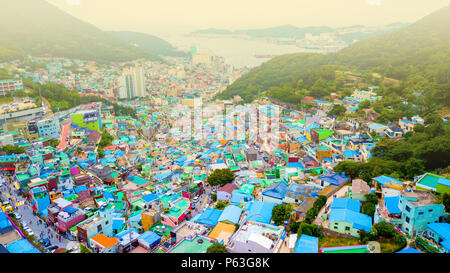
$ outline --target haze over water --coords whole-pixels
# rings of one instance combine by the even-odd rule
[[[254,67],[259,65],[264,62],[270,60],[266,58],[257,58],[253,55],[258,54],[281,55],[281,54],[301,52],[302,49],[293,45],[279,45],[267,42],[262,39],[255,39],[249,40],[230,37],[213,37],[215,38],[181,35],[168,35],[161,37],[174,45],[174,46],[187,51],[192,45],[196,46],[199,52],[210,50],[215,55],[224,57],[226,62],[237,68],[240,68],[245,66]]]

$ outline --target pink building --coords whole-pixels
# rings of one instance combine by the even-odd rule
[[[85,212],[79,209],[77,209],[71,206],[69,206],[65,208],[60,212],[59,213],[57,217],[57,223],[56,225],[59,230],[65,233],[68,229],[74,226],[85,219],[86,219],[86,217]]]

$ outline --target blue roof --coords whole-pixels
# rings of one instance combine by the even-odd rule
[[[125,219],[121,218],[117,218],[112,220],[112,227],[114,230],[118,230],[122,228],[123,224],[125,223]]]
[[[71,214],[75,213],[77,210],[77,209],[71,206],[69,206],[65,208],[64,207],[63,211],[68,213]]]
[[[450,187],[450,179],[443,178],[440,178],[437,180],[437,184],[441,184],[446,186],[449,187]]]
[[[1,212],[0,213],[0,229],[2,229],[8,227],[12,225],[9,220],[6,214],[7,213]]]
[[[412,122],[406,119],[403,119],[401,120],[402,122],[407,124],[412,123]]]
[[[389,214],[400,214],[400,210],[398,206],[400,197],[398,196],[393,196],[391,197],[386,197],[385,196],[384,201],[388,210]]]
[[[22,238],[22,239],[17,240],[5,246],[10,253],[40,253],[40,251],[33,246],[30,242],[25,239]]]
[[[152,247],[160,243],[161,239],[161,237],[157,234],[155,232],[149,231],[147,231],[140,235],[138,239],[141,240],[145,241],[147,243]]]
[[[331,209],[347,209],[351,210],[355,212],[360,212],[361,205],[360,201],[348,198],[334,198],[334,199],[331,205]]]
[[[442,246],[448,251],[450,251],[450,240],[446,240],[441,242],[441,246]]]
[[[450,240],[450,223],[429,223],[431,224],[427,224],[428,229],[429,229],[432,231],[444,240]]]
[[[160,197],[157,194],[151,193],[150,194],[144,195],[141,199],[145,201],[147,203],[149,203],[153,201],[158,199]]]
[[[284,198],[288,188],[287,184],[282,180],[282,181],[277,182],[270,185],[267,190],[262,193],[262,195],[267,196],[273,198],[280,199],[280,200]]]
[[[133,227],[133,228],[128,229],[121,232],[116,235],[115,237],[119,239],[119,240],[125,236],[126,236],[132,232],[138,233],[137,229]]]
[[[290,162],[284,167],[289,168],[299,168],[303,170],[304,169],[303,165],[299,162]]]
[[[405,249],[404,249],[397,252],[394,253],[422,253],[422,252],[417,250],[417,249],[410,247]]]
[[[388,183],[395,184],[402,184],[402,182],[401,181],[391,177],[382,175],[382,176],[377,177],[372,180],[376,181],[378,183],[382,184],[384,186],[386,184],[390,184]]]
[[[242,214],[242,209],[238,207],[233,205],[228,205],[223,211],[221,215],[218,220],[218,222],[228,221],[234,224],[238,223],[240,218],[241,212]]]
[[[348,150],[344,150],[343,153],[344,157],[347,158],[351,158],[356,156],[357,154],[357,152],[353,150],[349,149]]]
[[[112,192],[105,191],[104,193],[103,191],[103,195],[104,199],[109,201],[110,200],[114,200],[114,196]]]
[[[197,223],[199,223],[211,226],[216,226],[218,220],[223,212],[222,210],[213,209],[211,208],[207,208],[199,217],[197,220]]]
[[[162,173],[154,175],[153,177],[158,180],[163,181],[167,179],[172,173],[170,172],[166,173]]]
[[[319,179],[326,182],[330,183],[332,185],[336,185],[338,186],[345,182],[349,180],[351,178],[344,176],[346,175],[340,175],[336,173],[332,172],[330,172],[324,175],[320,176],[319,175]]]
[[[242,202],[248,202],[254,200],[254,197],[251,195],[244,194],[239,192],[239,190],[235,190],[232,192],[232,196],[230,202],[231,205],[238,205]]]
[[[375,123],[373,124],[368,125],[369,128],[373,130],[377,130],[381,128],[388,127],[386,126],[381,124]]]
[[[318,253],[319,238],[311,236],[304,234],[302,234],[300,238],[297,240],[295,248],[295,253]]]
[[[330,215],[329,220],[330,222],[334,221],[339,222],[346,222],[352,224],[353,228],[370,232],[370,231],[372,227],[372,219],[370,216],[357,212],[353,211],[349,209],[332,209]]]
[[[264,223],[270,223],[272,215],[272,211],[276,204],[257,200],[250,203],[247,203],[246,208],[248,212],[246,220],[253,220],[257,222]]]

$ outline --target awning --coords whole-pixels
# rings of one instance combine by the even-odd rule
[[[67,231],[63,228],[59,226],[56,227],[63,232],[65,232]]]

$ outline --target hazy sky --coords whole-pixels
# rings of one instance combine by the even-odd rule
[[[138,31],[156,34],[169,31],[185,32],[209,27],[232,29],[269,27],[287,24],[291,24],[299,27],[324,25],[334,27],[356,25],[382,25],[397,22],[413,22],[440,8],[450,4],[450,0],[46,0],[67,12],[104,30],[123,30]]]

